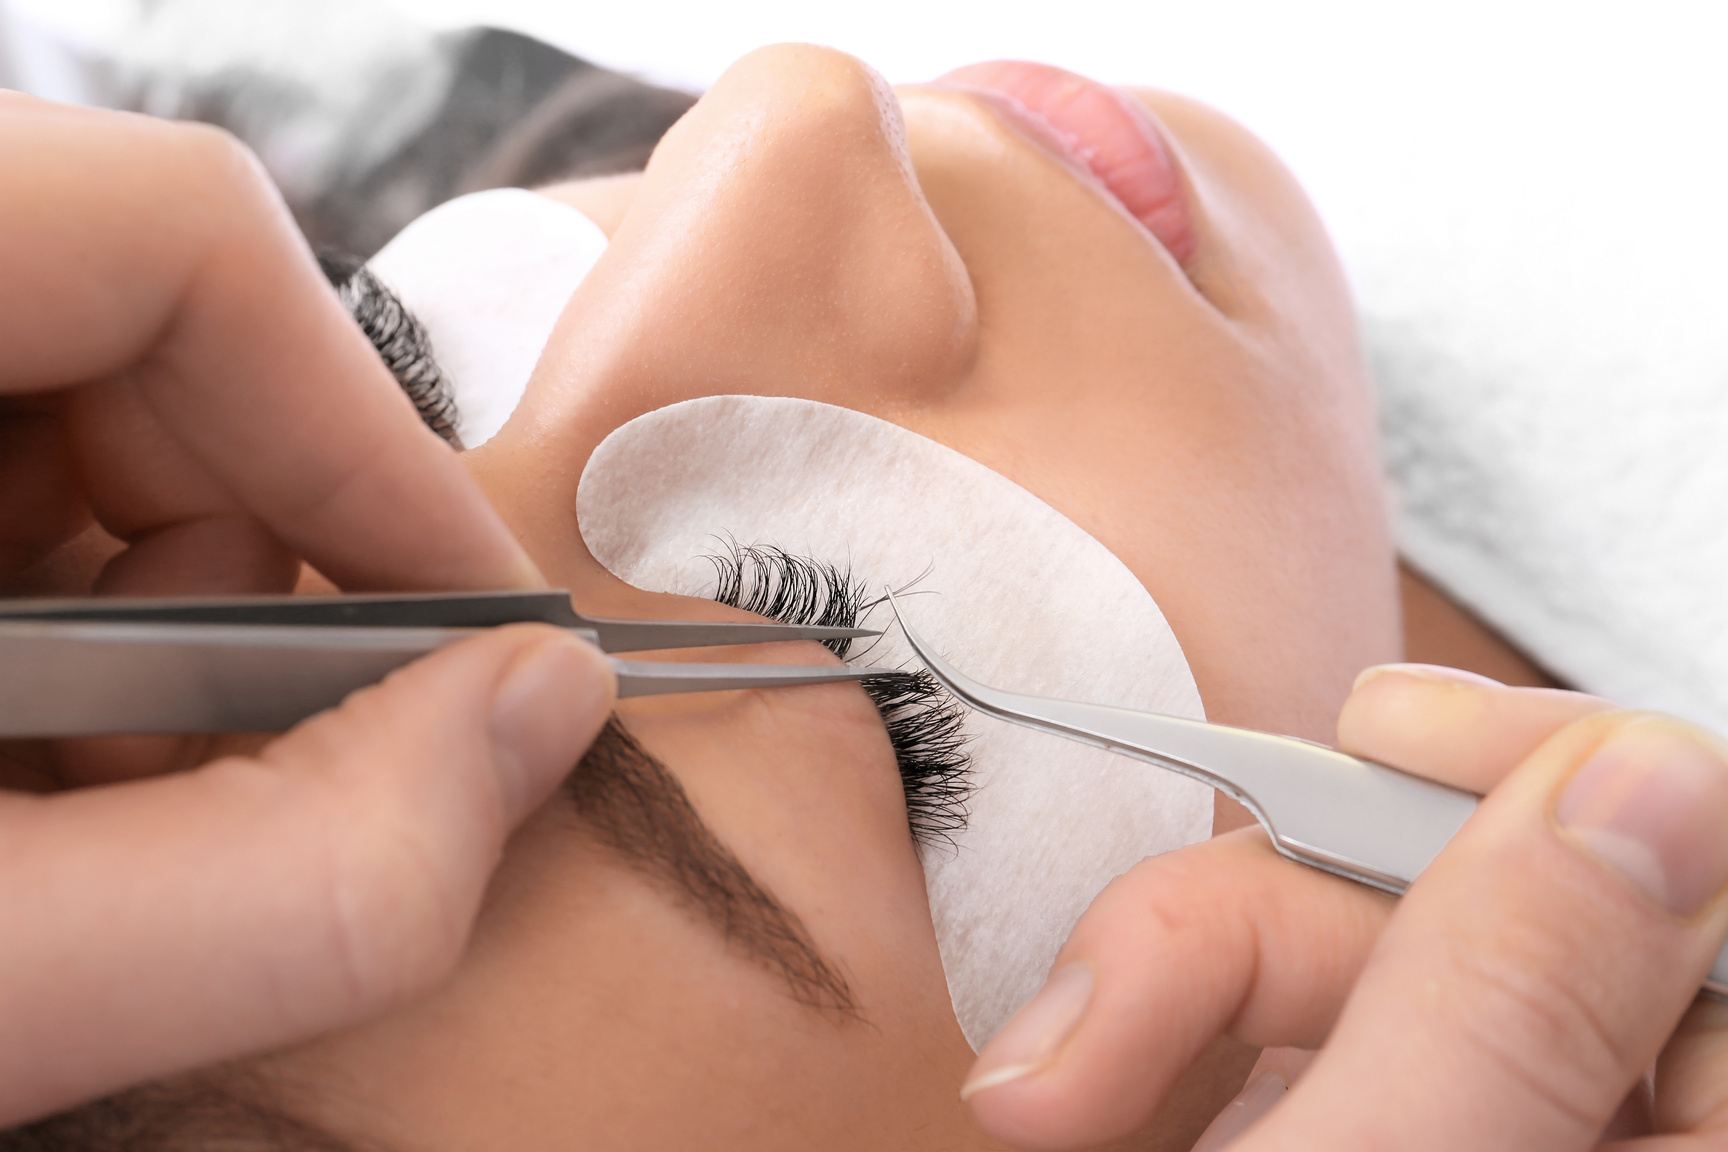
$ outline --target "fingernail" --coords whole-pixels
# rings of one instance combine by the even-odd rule
[[[512,823],[531,811],[563,777],[572,770],[610,712],[616,684],[609,664],[596,646],[574,636],[560,635],[547,638],[518,655],[502,676],[492,701],[490,731],[500,788]]]
[[[1366,668],[1358,675],[1353,685],[1353,690],[1360,689],[1370,682],[1387,675],[1403,675],[1441,684],[1504,687],[1501,683],[1485,676],[1459,669],[1435,665],[1412,663],[1393,663]]]
[[[1275,1070],[1268,1069],[1253,1077],[1239,1094],[1223,1109],[1193,1146],[1190,1152],[1217,1152],[1233,1141],[1273,1108],[1287,1093],[1288,1085],[1284,1077]]]
[[[1652,717],[1625,723],[1585,761],[1568,782],[1554,811],[1558,825],[1587,851],[1679,917],[1689,916],[1703,908],[1728,881],[1728,749],[1704,732],[1674,719]]]
[[[1021,1078],[1050,1066],[1062,1044],[1076,1027],[1088,1006],[1096,981],[1090,963],[1078,960],[1054,972],[1039,993],[985,1046],[961,1090],[960,1099],[964,1102],[981,1092]]]

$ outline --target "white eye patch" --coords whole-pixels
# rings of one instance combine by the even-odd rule
[[[567,205],[522,189],[499,189],[457,197],[418,217],[367,263],[370,268],[426,327],[434,357],[452,386],[457,409],[457,431],[465,448],[475,448],[496,434],[515,409],[566,301],[607,247],[606,235],[583,213]]]
[[[686,401],[645,415],[615,430],[594,452],[581,478],[576,506],[581,533],[594,557],[620,578],[643,589],[706,596],[714,591],[715,570],[703,557],[722,550],[725,537],[838,564],[871,581],[927,592],[902,599],[909,621],[964,672],[1004,689],[1204,718],[1186,659],[1157,605],[1129,570],[1098,541],[1028,491],[958,452],[900,427],[850,410],[798,399],[725,396]],[[1144,857],[1197,841],[1211,833],[1212,791],[1171,772],[974,714],[967,716],[973,787],[967,825],[948,843],[922,845],[920,852],[940,951],[957,1019],[975,1050],[1037,991],[1074,922],[1107,883]],[[860,659],[897,668],[918,666],[895,628]]]

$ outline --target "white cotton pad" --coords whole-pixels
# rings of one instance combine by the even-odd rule
[[[726,396],[687,401],[645,415],[615,430],[594,452],[581,478],[576,507],[582,536],[595,557],[621,579],[644,589],[706,596],[713,592],[714,571],[703,557],[724,549],[724,537],[835,562],[870,580],[929,592],[902,598],[909,620],[963,671],[998,687],[1203,719],[1202,703],[1179,645],[1154,601],[1127,568],[1099,542],[1027,490],[956,451],[900,427],[850,410],[798,399]],[[936,933],[957,1019],[973,1048],[980,1047],[1037,991],[1074,922],[1107,882],[1145,857],[1202,839],[1211,832],[1212,792],[1198,783],[1148,765],[972,713],[967,717],[974,785],[968,825],[949,844],[924,845],[921,853]],[[916,667],[902,636],[892,627],[862,662]],[[868,623],[889,628],[879,612]]]
[[[496,434],[514,410],[565,303],[607,246],[607,237],[586,215],[567,205],[522,189],[498,189],[458,197],[417,218],[370,260],[368,266],[426,326],[436,360],[453,386],[458,413],[457,430],[465,448],[475,448]]]

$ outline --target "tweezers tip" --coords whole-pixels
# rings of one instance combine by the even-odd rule
[[[884,585],[885,596],[897,621],[903,632],[907,632],[907,626],[893,588],[888,585]]]

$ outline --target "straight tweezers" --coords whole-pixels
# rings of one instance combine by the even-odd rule
[[[605,649],[642,650],[877,635],[868,630],[742,622],[631,621],[588,618],[575,613],[565,592],[466,595],[110,601],[16,601],[0,605],[0,738],[187,732],[283,730],[417,658],[493,625],[533,620],[564,626]],[[721,664],[627,660],[609,655],[622,697],[867,680],[891,671],[826,665]]]
[[[745,644],[803,639],[824,640],[878,636],[874,630],[760,622],[660,621],[588,617],[575,611],[568,590],[551,589],[534,591],[313,596],[259,596],[0,600],[0,623],[34,621],[396,628],[482,628],[514,623],[537,622],[592,633],[596,643],[608,653]]]

